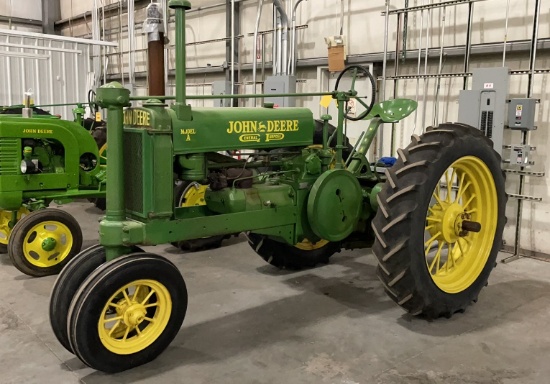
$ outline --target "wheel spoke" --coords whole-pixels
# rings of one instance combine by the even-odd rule
[[[151,323],[153,323],[155,320],[151,318],[147,317],[144,317],[144,320],[146,320],[150,322]]]
[[[439,235],[441,235],[441,231],[438,231],[435,235],[430,238],[426,243],[425,241],[425,246],[431,245],[431,243],[432,243],[436,240]]]
[[[439,205],[442,206],[443,206],[443,203],[441,199],[440,198],[439,193],[436,193],[434,192],[433,196],[436,200]],[[439,189],[439,185],[438,188],[436,189]]]
[[[456,245],[457,243],[458,245],[458,247],[460,251],[462,258],[465,254],[465,253],[460,242],[461,238],[458,238]]]
[[[365,107],[368,111],[369,107],[370,109],[369,105],[366,104],[361,98],[357,97],[356,96],[355,100]]]
[[[443,221],[442,220],[438,218],[433,217],[429,216],[431,217],[427,217],[426,221],[427,219],[427,221],[439,223]]]
[[[435,228],[435,225],[431,224],[433,225],[426,226],[425,229],[427,231],[429,231],[430,228]]]
[[[141,335],[141,331],[138,325],[135,329],[138,335]]]
[[[470,214],[472,214],[478,211],[477,210],[476,208],[473,209],[465,211],[465,213]]]
[[[109,306],[120,309],[121,307],[122,309],[122,306],[113,302],[111,302],[110,301]]]
[[[441,252],[445,242],[440,242],[438,246],[438,250],[432,261],[432,262],[429,267],[429,270],[431,274],[434,267],[435,266],[436,267],[436,271],[435,273],[436,275],[439,271],[439,265],[441,256]]]
[[[463,206],[465,208],[467,208],[471,202],[477,197],[474,193]]]
[[[130,331],[130,327],[127,327],[124,335],[122,341],[126,341],[127,338]]]
[[[357,68],[354,68],[352,76],[351,92],[352,91],[356,90],[355,89],[355,84],[357,77]]]
[[[455,169],[453,168],[452,170],[450,180],[447,176],[448,174],[448,170],[446,173],[447,183],[447,192],[446,201],[450,203],[451,203],[452,188],[455,174]]]
[[[118,317],[114,317],[107,319],[105,319],[103,320],[103,324],[106,324],[113,321],[119,321],[123,319],[123,316],[116,316]]]
[[[118,327],[121,323],[121,322],[119,319],[116,324],[111,328],[108,334],[111,337],[113,333]]]
[[[126,289],[125,289],[121,292],[123,292],[123,295],[128,304],[129,305],[133,304],[132,303],[126,291]]]
[[[140,289],[141,285],[137,285],[134,292],[132,297],[133,301],[137,302],[139,289]]]
[[[146,297],[141,303],[142,305],[146,305],[145,304],[152,296],[155,292],[152,288],[149,293]]]
[[[146,308],[155,307],[159,305],[159,303],[157,302],[153,303],[145,305],[144,304],[144,308]]]

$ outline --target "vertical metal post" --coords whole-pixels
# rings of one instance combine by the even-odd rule
[[[74,61],[75,79],[76,95],[75,99],[77,100],[81,100],[80,97],[81,97],[80,90],[80,80],[79,82],[80,76],[79,55],[75,53],[74,55],[73,53]],[[78,48],[78,43],[74,43],[74,49],[77,50]]]
[[[503,47],[503,61],[502,65],[504,68],[506,61],[506,56],[508,39],[509,21],[510,1],[511,0],[507,0],[506,16],[505,27],[505,33]]]
[[[259,26],[262,12],[263,4],[263,0],[258,0],[258,4],[256,20],[255,28],[254,33],[254,49],[253,53],[254,57],[253,62],[253,73],[252,77],[253,87],[253,94],[257,94],[257,64],[258,56],[257,58],[258,52],[258,40]],[[256,106],[256,99],[253,99],[253,105]],[[263,60],[263,52],[262,54],[262,62]],[[263,46],[262,49],[263,51]]]
[[[474,3],[470,2],[468,5],[469,9],[468,18],[467,32],[466,37],[465,54],[464,67],[464,73],[469,73],[470,61],[471,47],[472,25],[473,21]],[[463,89],[466,90],[468,86],[468,76],[464,75]]]
[[[66,63],[66,53],[64,52],[61,53],[62,69],[61,79],[66,84],[62,86],[63,102],[64,104],[68,103],[67,92],[67,83],[68,77]],[[65,43],[64,41],[62,44],[62,48],[64,49],[66,48]],[[67,107],[63,107],[66,116],[67,111]]]
[[[383,101],[386,99],[386,89],[387,67],[388,44],[389,28],[389,18],[390,4],[390,0],[385,0],[385,16],[384,39],[384,53],[382,75],[382,85],[380,93],[380,100]],[[378,147],[381,154],[383,151],[384,131],[380,130],[378,135],[379,139]]]
[[[128,19],[127,17],[128,25],[128,36],[129,58],[129,72],[128,70],[129,78],[129,88],[133,94],[135,87],[135,33],[134,10],[134,2],[135,1],[131,0],[127,2]]]
[[[396,32],[397,30],[396,39],[395,57],[394,64],[394,74],[393,99],[397,98],[398,88],[398,81],[397,77],[399,74],[399,66],[401,35],[402,18],[403,14],[400,12],[397,16],[397,25]],[[390,157],[395,153],[395,139],[396,125],[394,122],[391,129],[390,148]]]
[[[231,0],[231,12],[230,17],[231,35],[230,33],[231,39],[231,53],[230,57],[231,63],[230,67],[231,75],[231,95],[234,95],[235,79],[235,0]]]
[[[415,100],[418,104],[419,98],[420,79],[420,75],[422,56],[423,37],[424,19],[424,12],[422,9],[421,14],[421,25],[419,33],[418,55],[417,66],[416,92]],[[418,108],[416,108],[414,114],[414,119],[413,134],[415,134],[417,128]]]
[[[11,78],[12,80],[11,69],[11,58],[10,56],[6,56],[6,65],[7,85],[8,104],[13,106],[12,97],[12,83]],[[6,41],[9,45],[10,41],[10,36],[6,36]],[[10,48],[9,46],[5,48],[7,52],[10,52]],[[50,41],[50,47],[51,45],[51,39]],[[51,64],[51,59],[50,61],[50,66]]]
[[[432,24],[432,14],[433,8],[428,11],[427,27],[426,32],[426,41],[424,63],[424,75],[428,75],[428,61],[430,41],[430,32]],[[428,78],[424,77],[423,87],[424,86],[422,102],[423,106],[422,117],[422,132],[426,129],[427,102],[428,82]]]
[[[443,65],[444,47],[444,43],[446,20],[446,7],[441,8],[442,16],[441,20],[443,24],[441,29],[440,42],[440,52],[438,72],[438,77],[436,81],[435,94],[435,99],[433,117],[433,126],[438,126],[439,114],[439,97],[441,85],[441,77]]]
[[[541,0],[535,0],[535,12],[533,20],[533,32],[531,41],[530,62],[529,66],[530,70],[528,78],[528,90],[526,95],[529,99],[533,94],[534,80],[538,43],[538,36],[540,19],[541,5]],[[522,219],[523,201],[518,199],[517,204],[516,227],[514,245],[514,252],[513,256],[505,260],[507,262],[520,258],[520,250]],[[524,195],[525,179],[525,175],[519,175],[519,182],[518,195]],[[529,131],[522,131],[522,145],[529,145]],[[525,167],[521,167],[522,172]]]

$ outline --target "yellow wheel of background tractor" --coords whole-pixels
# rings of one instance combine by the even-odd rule
[[[21,219],[15,226],[11,234],[8,249],[8,253],[15,267],[25,274],[36,277],[59,273],[63,267],[74,256],[80,251],[82,244],[82,233],[78,222],[69,214],[61,210],[49,208],[32,212]]]
[[[379,261],[378,274],[390,298],[413,315],[423,315],[428,318],[449,317],[455,313],[464,311],[467,306],[476,301],[481,290],[487,283],[489,275],[496,264],[496,257],[502,245],[502,235],[505,222],[506,194],[500,156],[493,150],[491,141],[474,128],[459,124],[444,124],[436,129],[429,130],[420,137],[416,136],[408,147],[400,152],[396,165],[387,171],[387,182],[378,196],[379,209],[372,225],[376,238],[373,250]]]
[[[0,253],[8,253],[8,246],[9,238],[15,224],[12,221],[12,211],[6,211],[0,210]],[[17,221],[31,213],[26,207],[21,207],[17,212]]]
[[[94,369],[110,373],[120,372],[152,361],[169,345],[181,328],[187,309],[187,291],[184,280],[177,268],[168,260],[156,255],[145,253],[134,253],[114,260],[104,264],[91,273],[84,281],[74,296],[67,317],[69,342],[72,350],[81,360]]]

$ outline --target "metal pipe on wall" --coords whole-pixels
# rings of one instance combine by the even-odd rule
[[[464,69],[464,73],[468,73],[469,69],[471,49],[471,45],[472,25],[473,21],[474,3],[469,3],[468,5],[469,7],[468,22],[466,39],[465,54]],[[468,78],[466,75],[464,78],[463,89],[466,90],[468,86]]]
[[[258,0],[258,4],[256,20],[255,28],[254,33],[254,48],[253,55],[254,53],[253,66],[253,73],[252,77],[253,87],[253,94],[256,94],[257,90],[257,64],[258,42],[258,37],[260,22],[264,0]],[[254,105],[256,105],[256,100],[254,100]]]
[[[277,17],[278,19],[277,11],[275,6],[273,6],[273,23],[272,44],[272,67],[273,75],[277,75],[277,44]]]
[[[531,98],[533,94],[534,78],[536,65],[537,49],[538,37],[540,20],[541,6],[541,0],[535,0],[535,13],[533,19],[533,32],[531,42],[531,49],[529,66],[530,72],[528,78],[528,85],[527,98]],[[514,246],[514,255],[505,261],[511,261],[520,257],[520,246],[521,234],[522,220],[523,200],[518,198],[517,205],[516,226]],[[525,176],[520,174],[519,181],[518,193],[520,196],[524,194],[525,180]],[[521,131],[522,139],[522,145],[529,145],[529,131]],[[521,171],[524,171],[524,167],[521,167]]]
[[[134,12],[135,12],[134,5],[134,1],[127,1],[128,21],[128,35],[129,57],[129,88],[132,93],[134,93],[135,79],[135,35]]]
[[[420,20],[421,25],[419,33],[418,57],[417,68],[416,91],[415,101],[418,103],[419,99],[420,77],[421,64],[422,54],[423,40],[424,18],[424,12],[422,9],[421,13]],[[413,134],[417,133],[416,132],[417,126],[418,108],[415,108],[414,119]]]
[[[385,0],[385,17],[384,40],[384,53],[382,75],[382,84],[379,100],[385,100],[386,89],[387,69],[388,42],[389,32],[389,18],[390,4],[390,0]],[[379,140],[378,145],[379,153],[383,153],[384,130],[380,129],[378,132],[378,138]],[[377,156],[376,152],[374,155]]]
[[[230,67],[231,75],[230,74],[231,81],[230,85],[231,89],[231,95],[234,95],[235,79],[235,0],[231,0],[231,49],[231,65]]]
[[[444,43],[446,20],[446,7],[442,7],[440,12],[442,13],[442,17],[441,21],[443,25],[442,24],[440,39],[440,52],[438,72],[439,76],[442,74],[443,65],[444,49]],[[442,77],[438,77],[436,81],[435,95],[435,99],[433,117],[433,126],[438,126],[439,114],[439,97],[441,85],[441,78]]]
[[[291,48],[290,52],[291,56],[290,65],[290,75],[295,75],[297,64],[297,58],[296,51],[297,47],[296,30],[296,19],[297,9],[300,4],[304,0],[297,0],[293,8],[292,12],[291,39]]]
[[[509,21],[510,1],[511,0],[507,0],[506,16],[505,21],[505,33],[503,45],[503,60],[502,65],[504,68],[506,61],[506,56],[508,37]]]
[[[432,13],[433,9],[431,7],[428,12],[427,24],[426,35],[425,55],[424,60],[424,75],[428,75],[428,59],[431,33],[432,19]],[[423,133],[426,127],[427,107],[428,80],[428,78],[424,77],[424,86],[422,102],[423,106],[422,119],[422,131]],[[431,2],[433,5],[433,0]]]
[[[285,11],[284,6],[280,0],[273,0],[273,3],[277,8],[280,19],[280,26],[278,22],[278,34],[280,34],[280,45],[277,51],[282,52],[278,58],[278,74],[287,75],[288,73],[287,69],[288,53],[288,26],[289,22],[288,17]]]

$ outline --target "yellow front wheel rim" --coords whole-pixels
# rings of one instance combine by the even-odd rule
[[[12,223],[12,211],[8,211],[0,210],[0,243],[7,246],[8,244],[9,237],[15,223]],[[31,212],[25,207],[21,207],[17,212],[17,220],[19,220]]]
[[[161,336],[169,321],[172,310],[172,303],[170,293],[164,285],[154,280],[144,279],[134,281],[117,290],[109,299],[103,309],[98,324],[99,337],[103,345],[110,351],[119,355],[127,355],[139,352],[147,348]]]
[[[424,241],[424,249],[427,267],[433,281],[442,291],[452,294],[463,292],[475,282],[483,270],[491,253],[498,221],[498,199],[495,181],[489,168],[480,158],[467,156],[457,160],[446,170],[432,194],[432,198],[426,217]],[[472,222],[476,226],[481,225],[481,230],[476,232],[465,230]]]
[[[69,254],[73,245],[73,237],[71,232],[66,225],[58,221],[44,221],[32,227],[27,233],[24,239],[23,246],[23,253],[27,261],[33,265],[42,268],[47,268],[52,267],[62,262]]]

